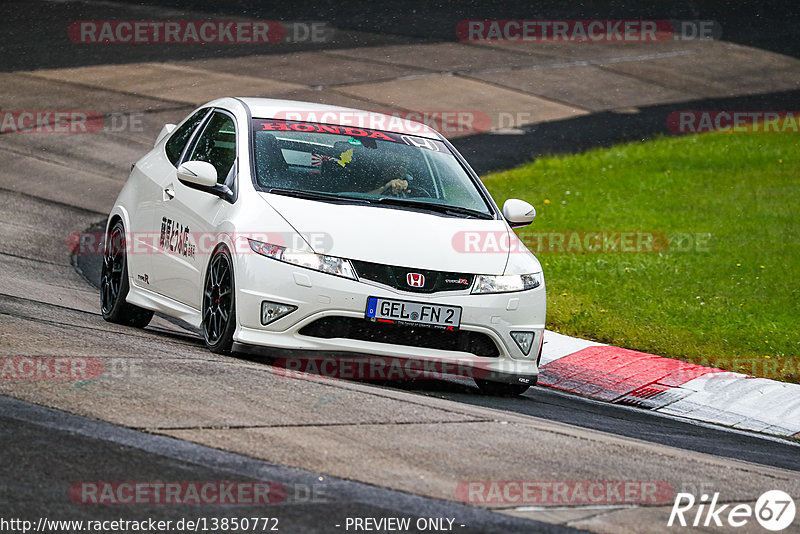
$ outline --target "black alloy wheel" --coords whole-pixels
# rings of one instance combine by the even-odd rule
[[[104,319],[110,322],[143,328],[149,323],[153,316],[153,312],[125,302],[130,288],[128,277],[125,230],[122,221],[117,221],[105,237],[101,278],[101,312]]]
[[[233,343],[233,333],[235,329],[235,313],[234,280],[231,256],[226,247],[222,246],[214,252],[206,274],[204,286],[202,309],[202,328],[206,345],[213,353],[229,353]]]

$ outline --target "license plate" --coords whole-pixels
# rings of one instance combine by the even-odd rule
[[[458,328],[460,324],[461,308],[457,307],[380,298],[374,297],[369,297],[367,303],[366,318],[377,321],[393,322],[403,324],[409,324],[441,328]]]

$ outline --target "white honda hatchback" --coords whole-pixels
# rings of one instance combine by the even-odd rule
[[[108,218],[102,276],[102,312],[105,320],[144,327],[155,311],[187,321],[202,330],[207,346],[216,353],[262,346],[277,354],[339,358],[355,355],[404,362],[438,362],[440,370],[471,375],[483,391],[494,394],[520,394],[537,382],[546,312],[545,285],[540,262],[519,242],[511,227],[528,225],[536,214],[531,204],[509,199],[500,210],[470,166],[445,138],[425,125],[387,115],[302,102],[249,98],[221,98],[199,108],[178,125],[165,125],[152,150],[136,163]]]

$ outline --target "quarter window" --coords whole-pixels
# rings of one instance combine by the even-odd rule
[[[208,114],[209,109],[201,109],[194,114],[178,128],[176,130],[165,145],[165,149],[168,159],[176,167],[185,147],[190,138],[192,133],[202,121],[204,117]]]

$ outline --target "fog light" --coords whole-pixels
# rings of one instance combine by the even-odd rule
[[[297,309],[297,306],[288,305],[269,301],[263,301],[261,305],[261,323],[265,326],[290,313]]]
[[[511,332],[511,336],[522,352],[526,357],[530,353],[532,346],[533,341],[535,336],[533,332]]]

